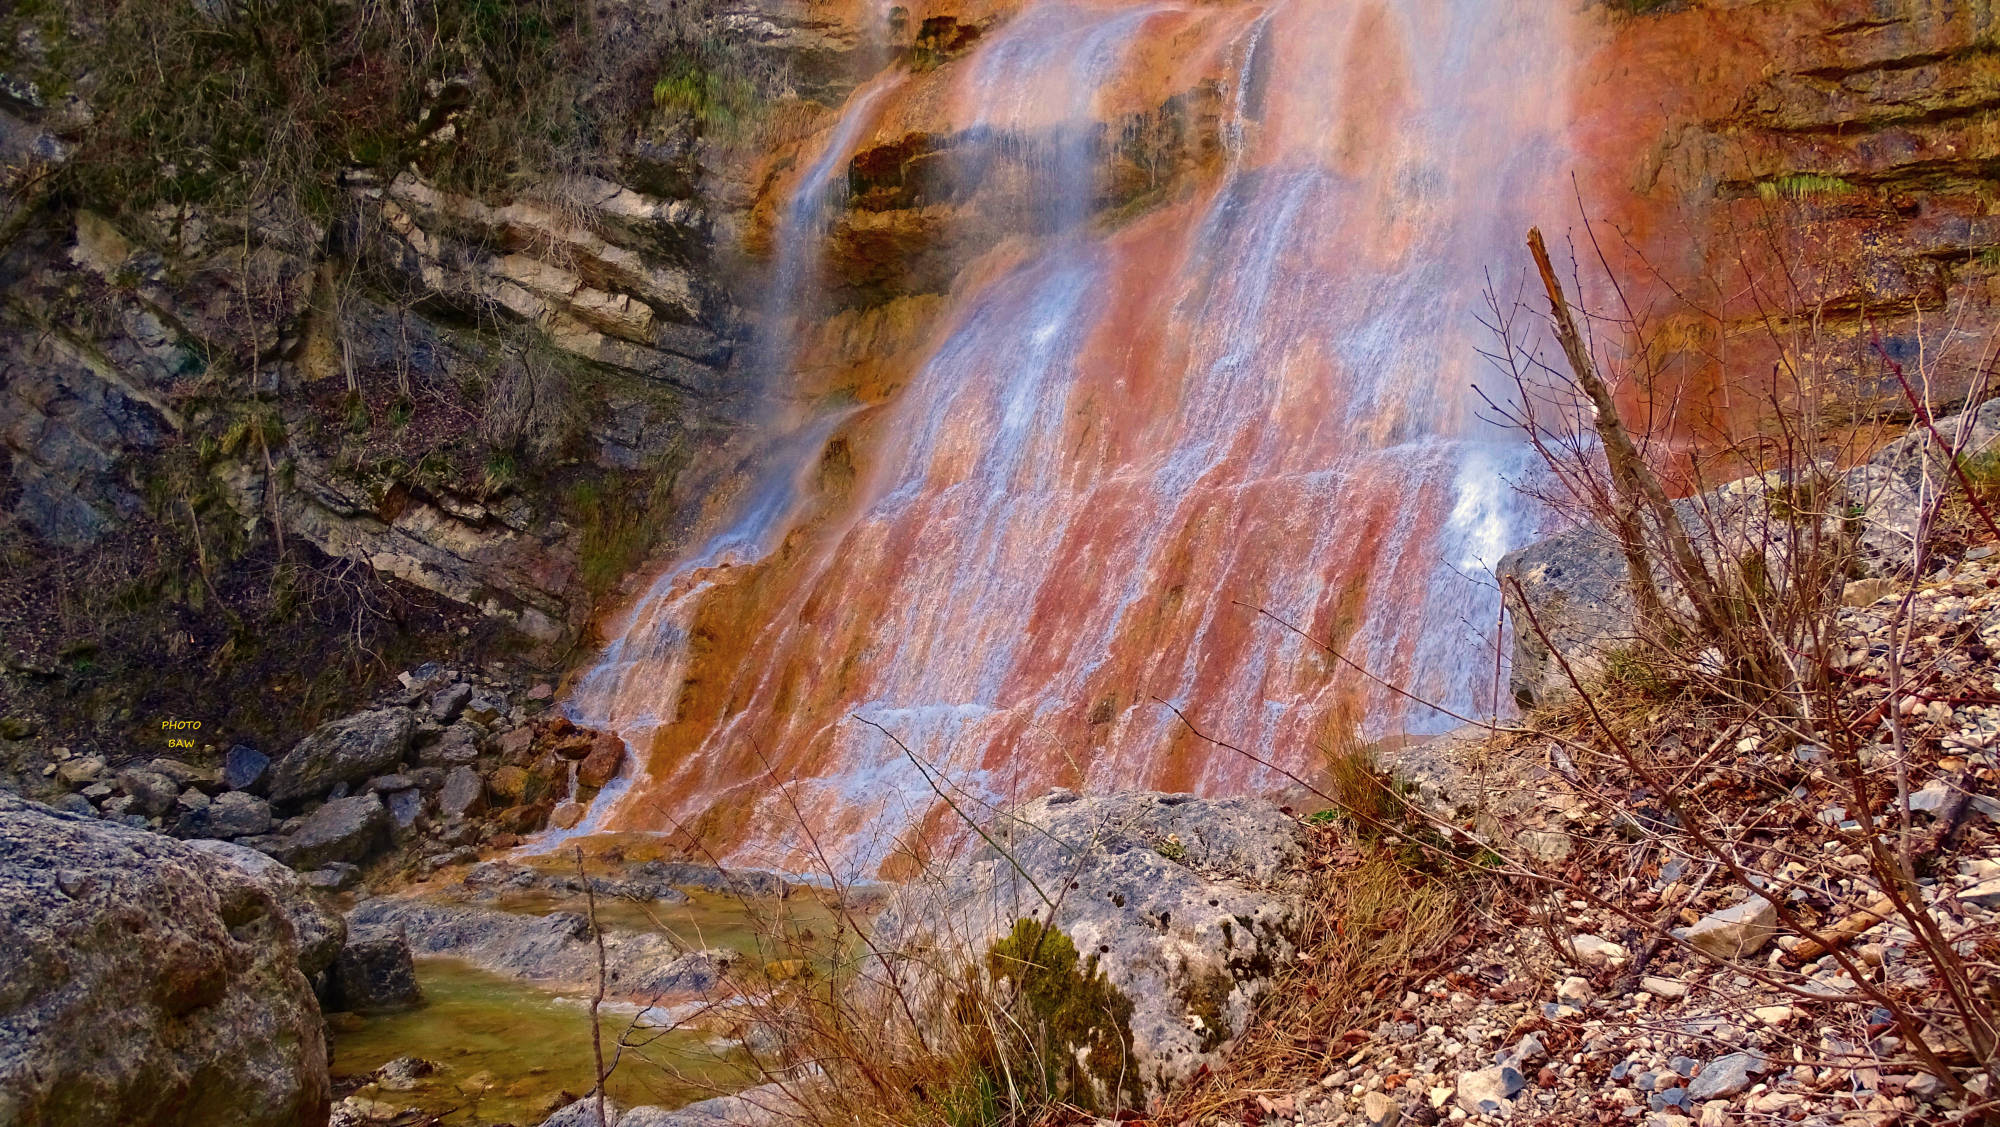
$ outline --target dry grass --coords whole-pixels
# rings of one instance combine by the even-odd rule
[[[1316,1080],[1353,1048],[1345,1032],[1370,1027],[1388,1014],[1409,984],[1429,970],[1463,932],[1466,898],[1456,881],[1411,868],[1384,846],[1359,853],[1350,838],[1329,827],[1316,830],[1314,862],[1306,899],[1308,913],[1296,962],[1280,971],[1255,1022],[1232,1050],[1226,1067],[1180,1093],[1160,1118],[1168,1122],[1195,1122],[1229,1114],[1261,1091],[1291,1092]]]

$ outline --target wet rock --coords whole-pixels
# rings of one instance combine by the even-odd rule
[[[379,795],[369,793],[326,803],[308,816],[298,830],[288,836],[281,858],[296,869],[317,868],[331,861],[359,862],[385,846],[391,821]]]
[[[789,894],[791,886],[778,874],[752,869],[722,869],[712,865],[688,862],[648,861],[635,866],[630,870],[634,877],[676,888],[687,888],[750,897],[780,898]]]
[[[441,723],[450,723],[458,718],[472,695],[472,686],[466,683],[460,682],[441,689],[430,698],[429,707],[432,717]]]
[[[1751,1085],[1753,1076],[1765,1072],[1768,1066],[1764,1057],[1755,1052],[1737,1052],[1723,1056],[1703,1067],[1687,1087],[1687,1094],[1692,1101],[1699,1102],[1732,1096],[1743,1092]]]
[[[1753,955],[1769,941],[1776,932],[1777,914],[1775,906],[1763,897],[1753,896],[1736,906],[1710,914],[1691,927],[1674,930],[1673,934],[1718,959],[1735,959]]]
[[[469,817],[485,810],[483,780],[477,772],[469,766],[460,765],[451,769],[439,794],[439,809],[446,818],[458,818]]]
[[[414,715],[406,708],[390,708],[365,712],[326,724],[306,737],[270,769],[269,797],[273,803],[286,803],[324,793],[341,783],[354,784],[395,767],[409,750],[415,731]]]
[[[1024,918],[1039,920],[1046,906],[1033,887],[1064,889],[1053,912],[1055,928],[1075,944],[1081,974],[1102,971],[1109,989],[1130,1002],[1131,1085],[1149,1098],[1213,1063],[1247,1021],[1277,967],[1290,959],[1300,919],[1300,903],[1280,886],[1302,853],[1298,826],[1269,802],[1250,799],[1209,800],[1140,792],[1051,803],[1047,795],[1001,816],[985,831],[995,841],[950,864],[934,879],[898,891],[876,921],[875,949],[886,952],[900,977],[983,957]]]
[[[359,902],[348,915],[350,928],[399,930],[417,955],[452,955],[488,970],[562,990],[588,990],[596,985],[597,953],[586,918],[578,912],[554,912],[544,916],[521,915],[477,906],[433,902],[401,897],[377,897]],[[727,963],[727,956],[709,952],[710,968],[677,947],[670,937],[649,932],[606,931],[607,987],[617,995],[648,997],[666,987],[698,992],[701,976]]]
[[[222,773],[222,784],[232,789],[255,791],[261,789],[266,779],[271,761],[268,756],[246,745],[238,744],[231,747],[225,755]]]
[[[421,1002],[410,945],[400,932],[385,928],[354,928],[335,961],[331,992],[332,1004],[337,1008],[358,1012],[403,1008]]]
[[[325,1121],[331,1100],[322,1027],[290,920],[269,889],[234,866],[217,863],[198,849],[162,836],[64,815],[0,792],[0,902],[11,907],[0,916],[0,1118],[19,1123],[130,1125],[149,1127],[287,1127]]]
[[[405,1056],[393,1059],[379,1067],[374,1074],[374,1082],[382,1089],[388,1091],[407,1091],[416,1088],[418,1080],[436,1074],[441,1066],[436,1062],[413,1056]]]
[[[616,776],[624,758],[625,750],[622,740],[614,736],[594,742],[589,754],[578,766],[577,777],[578,785],[595,788],[601,788]]]

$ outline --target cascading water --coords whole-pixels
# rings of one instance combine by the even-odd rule
[[[1529,452],[1476,418],[1477,308],[1487,266],[1509,260],[1533,205],[1556,193],[1565,125],[1563,13],[1478,0],[1291,0],[1269,7],[1044,4],[1020,13],[954,65],[965,183],[1013,160],[1036,241],[961,277],[941,340],[894,401],[851,422],[852,441],[871,455],[851,500],[773,554],[785,514],[759,519],[761,568],[721,569],[708,549],[660,578],[577,693],[577,708],[627,737],[644,772],[593,814],[593,826],[684,832],[731,860],[802,870],[824,854],[847,875],[877,871],[948,820],[934,786],[974,813],[1057,784],[1221,792],[1269,787],[1275,775],[1193,738],[1161,700],[1230,740],[1309,771],[1328,733],[1435,732],[1452,721],[1404,702],[1256,613],[1264,606],[1339,646],[1359,664],[1457,713],[1493,708],[1496,591],[1482,574],[1531,529],[1507,479],[1530,470]],[[1219,171],[1121,226],[1094,217],[1104,190],[1104,122],[1143,73],[1166,66],[1202,72],[1223,96]],[[885,85],[852,98],[827,154],[865,145]],[[824,432],[774,480],[801,482]]]

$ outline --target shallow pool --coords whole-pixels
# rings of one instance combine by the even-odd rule
[[[416,970],[427,1003],[413,1010],[340,1019],[348,1028],[331,1032],[334,1077],[362,1077],[395,1057],[415,1056],[439,1063],[440,1069],[401,1092],[366,1085],[356,1094],[399,1108],[416,1108],[457,1127],[508,1123],[533,1127],[564,1091],[578,1096],[592,1089],[593,1061],[586,999],[560,998],[450,959],[422,959]],[[606,1085],[611,1098],[623,1105],[652,1104],[673,1108],[757,1082],[743,1053],[708,1032],[643,1028],[627,1040],[644,1044],[624,1051]],[[606,1064],[610,1065],[633,1017],[630,1008],[600,1015]]]

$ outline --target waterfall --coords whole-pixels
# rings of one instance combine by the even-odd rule
[[[640,603],[580,693],[647,764],[603,824],[660,831],[699,826],[705,847],[741,862],[804,870],[826,855],[849,875],[891,872],[952,818],[936,788],[973,813],[1061,786],[1230,792],[1274,787],[1277,775],[1190,737],[1163,700],[1217,734],[1310,773],[1330,732],[1385,737],[1453,727],[1449,715],[1408,703],[1257,613],[1263,607],[1338,645],[1355,663],[1459,714],[1491,710],[1498,594],[1485,572],[1532,531],[1533,516],[1509,483],[1533,471],[1533,453],[1477,416],[1478,310],[1488,267],[1510,261],[1533,208],[1562,197],[1565,12],[1475,0],[1288,0],[1271,6],[1071,5],[1048,1],[1018,13],[950,71],[964,185],[1020,184],[1028,229],[997,268],[963,275],[937,343],[894,400],[843,425],[870,458],[851,509],[819,521],[807,542],[765,567],[720,574],[711,562],[676,565]],[[1219,102],[1219,165],[1190,190],[1119,223],[1106,221],[1105,121],[1147,107],[1136,92],[1202,69]],[[888,85],[857,93],[823,155],[866,142]]]

